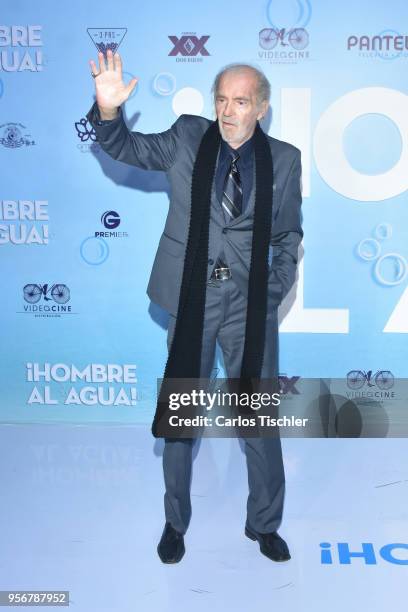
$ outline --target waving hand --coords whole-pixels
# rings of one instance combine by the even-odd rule
[[[106,62],[103,53],[98,53],[99,71],[93,60],[89,60],[94,77],[96,94],[96,100],[100,111],[101,119],[113,119],[117,114],[117,108],[127,100],[135,87],[137,83],[138,79],[134,78],[126,85],[123,80],[122,71],[122,60],[117,52],[114,56],[111,50],[107,50],[107,60]]]

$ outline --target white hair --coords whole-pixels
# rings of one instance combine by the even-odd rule
[[[211,90],[215,98],[218,92],[220,81],[223,76],[228,73],[251,71],[257,79],[257,91],[256,95],[258,103],[259,104],[265,101],[269,103],[271,92],[271,85],[263,72],[257,68],[249,64],[233,63],[222,68],[217,74],[214,80]]]

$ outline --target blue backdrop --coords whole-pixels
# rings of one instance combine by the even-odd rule
[[[225,63],[250,62],[264,70],[272,85],[271,111],[262,127],[272,135],[297,145],[302,151],[304,236],[297,284],[280,309],[280,371],[287,376],[318,377],[345,377],[350,370],[371,371],[388,370],[395,376],[406,377],[408,317],[407,269],[408,105],[406,78],[408,61],[407,2],[396,0],[390,3],[283,0],[236,1],[233,6],[209,0],[204,6],[185,1],[132,4],[123,0],[56,4],[48,1],[33,3],[23,0],[3,7],[0,29],[0,253],[2,323],[0,385],[2,422],[64,421],[75,422],[151,422],[158,378],[166,360],[166,315],[148,301],[145,288],[168,208],[168,184],[163,173],[143,171],[111,160],[100,148],[85,115],[93,102],[93,85],[88,62],[100,48],[120,48],[127,80],[136,75],[140,81],[125,110],[129,126],[141,132],[165,131],[183,111],[213,117],[210,89],[215,74]]]

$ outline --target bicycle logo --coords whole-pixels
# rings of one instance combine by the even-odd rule
[[[361,389],[367,382],[368,387],[372,387],[376,386],[382,390],[387,390],[393,387],[394,383],[394,375],[388,370],[378,370],[374,375],[372,369],[366,372],[361,370],[353,370],[347,373],[347,385],[350,389],[355,390]]]
[[[307,31],[303,28],[295,28],[287,30],[284,28],[280,29],[270,28],[265,28],[259,32],[259,45],[264,49],[270,50],[276,47],[279,42],[281,46],[290,46],[296,50],[303,50],[309,45],[309,36]]]
[[[64,284],[54,284],[50,286],[47,284],[42,285],[38,284],[26,284],[23,289],[24,300],[31,304],[39,303],[42,295],[47,302],[52,300],[59,304],[64,304],[68,302],[70,298],[70,292],[68,287]]]

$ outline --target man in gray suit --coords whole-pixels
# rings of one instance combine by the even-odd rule
[[[90,61],[96,88],[96,101],[87,116],[94,128],[101,147],[114,159],[145,169],[166,171],[171,187],[170,207],[155,259],[147,290],[149,298],[169,312],[168,343],[170,362],[180,364],[182,336],[193,339],[195,325],[185,331],[181,319],[188,306],[188,275],[197,280],[200,268],[203,273],[191,303],[196,303],[202,287],[203,317],[190,304],[191,321],[200,321],[198,369],[200,377],[209,378],[214,362],[216,343],[222,348],[227,377],[239,378],[243,372],[258,372],[261,378],[271,378],[278,375],[278,329],[277,308],[294,283],[299,245],[303,235],[301,227],[300,151],[291,145],[265,135],[257,124],[269,107],[270,85],[263,73],[249,65],[231,64],[218,74],[213,87],[217,119],[214,123],[200,116],[181,115],[169,130],[154,135],[128,131],[121,108],[135,86],[138,79],[123,83],[121,57],[108,51],[106,60],[99,54],[99,68]],[[245,533],[250,539],[259,541],[261,552],[274,561],[290,560],[289,548],[277,532],[282,518],[285,483],[280,437],[244,438],[248,475],[249,492]],[[166,439],[163,456],[165,491],[164,501],[166,522],[157,552],[164,563],[177,563],[185,552],[184,539],[191,517],[190,487],[193,439]],[[212,150],[208,175],[208,226],[199,226],[194,212],[200,197],[201,179],[204,192],[206,157]],[[263,322],[257,346],[262,345],[261,355],[249,348],[260,318]],[[195,247],[194,230],[195,226],[209,228],[197,235],[204,236],[201,247]],[[197,262],[205,254],[205,266],[188,269],[193,252]],[[269,259],[258,243],[266,236]],[[265,309],[260,306],[262,294],[258,290],[263,283],[265,291]],[[258,358],[258,370],[251,370],[251,363]],[[185,359],[195,359],[192,351]],[[265,258],[264,282],[262,273]],[[183,296],[183,309],[179,307]]]

